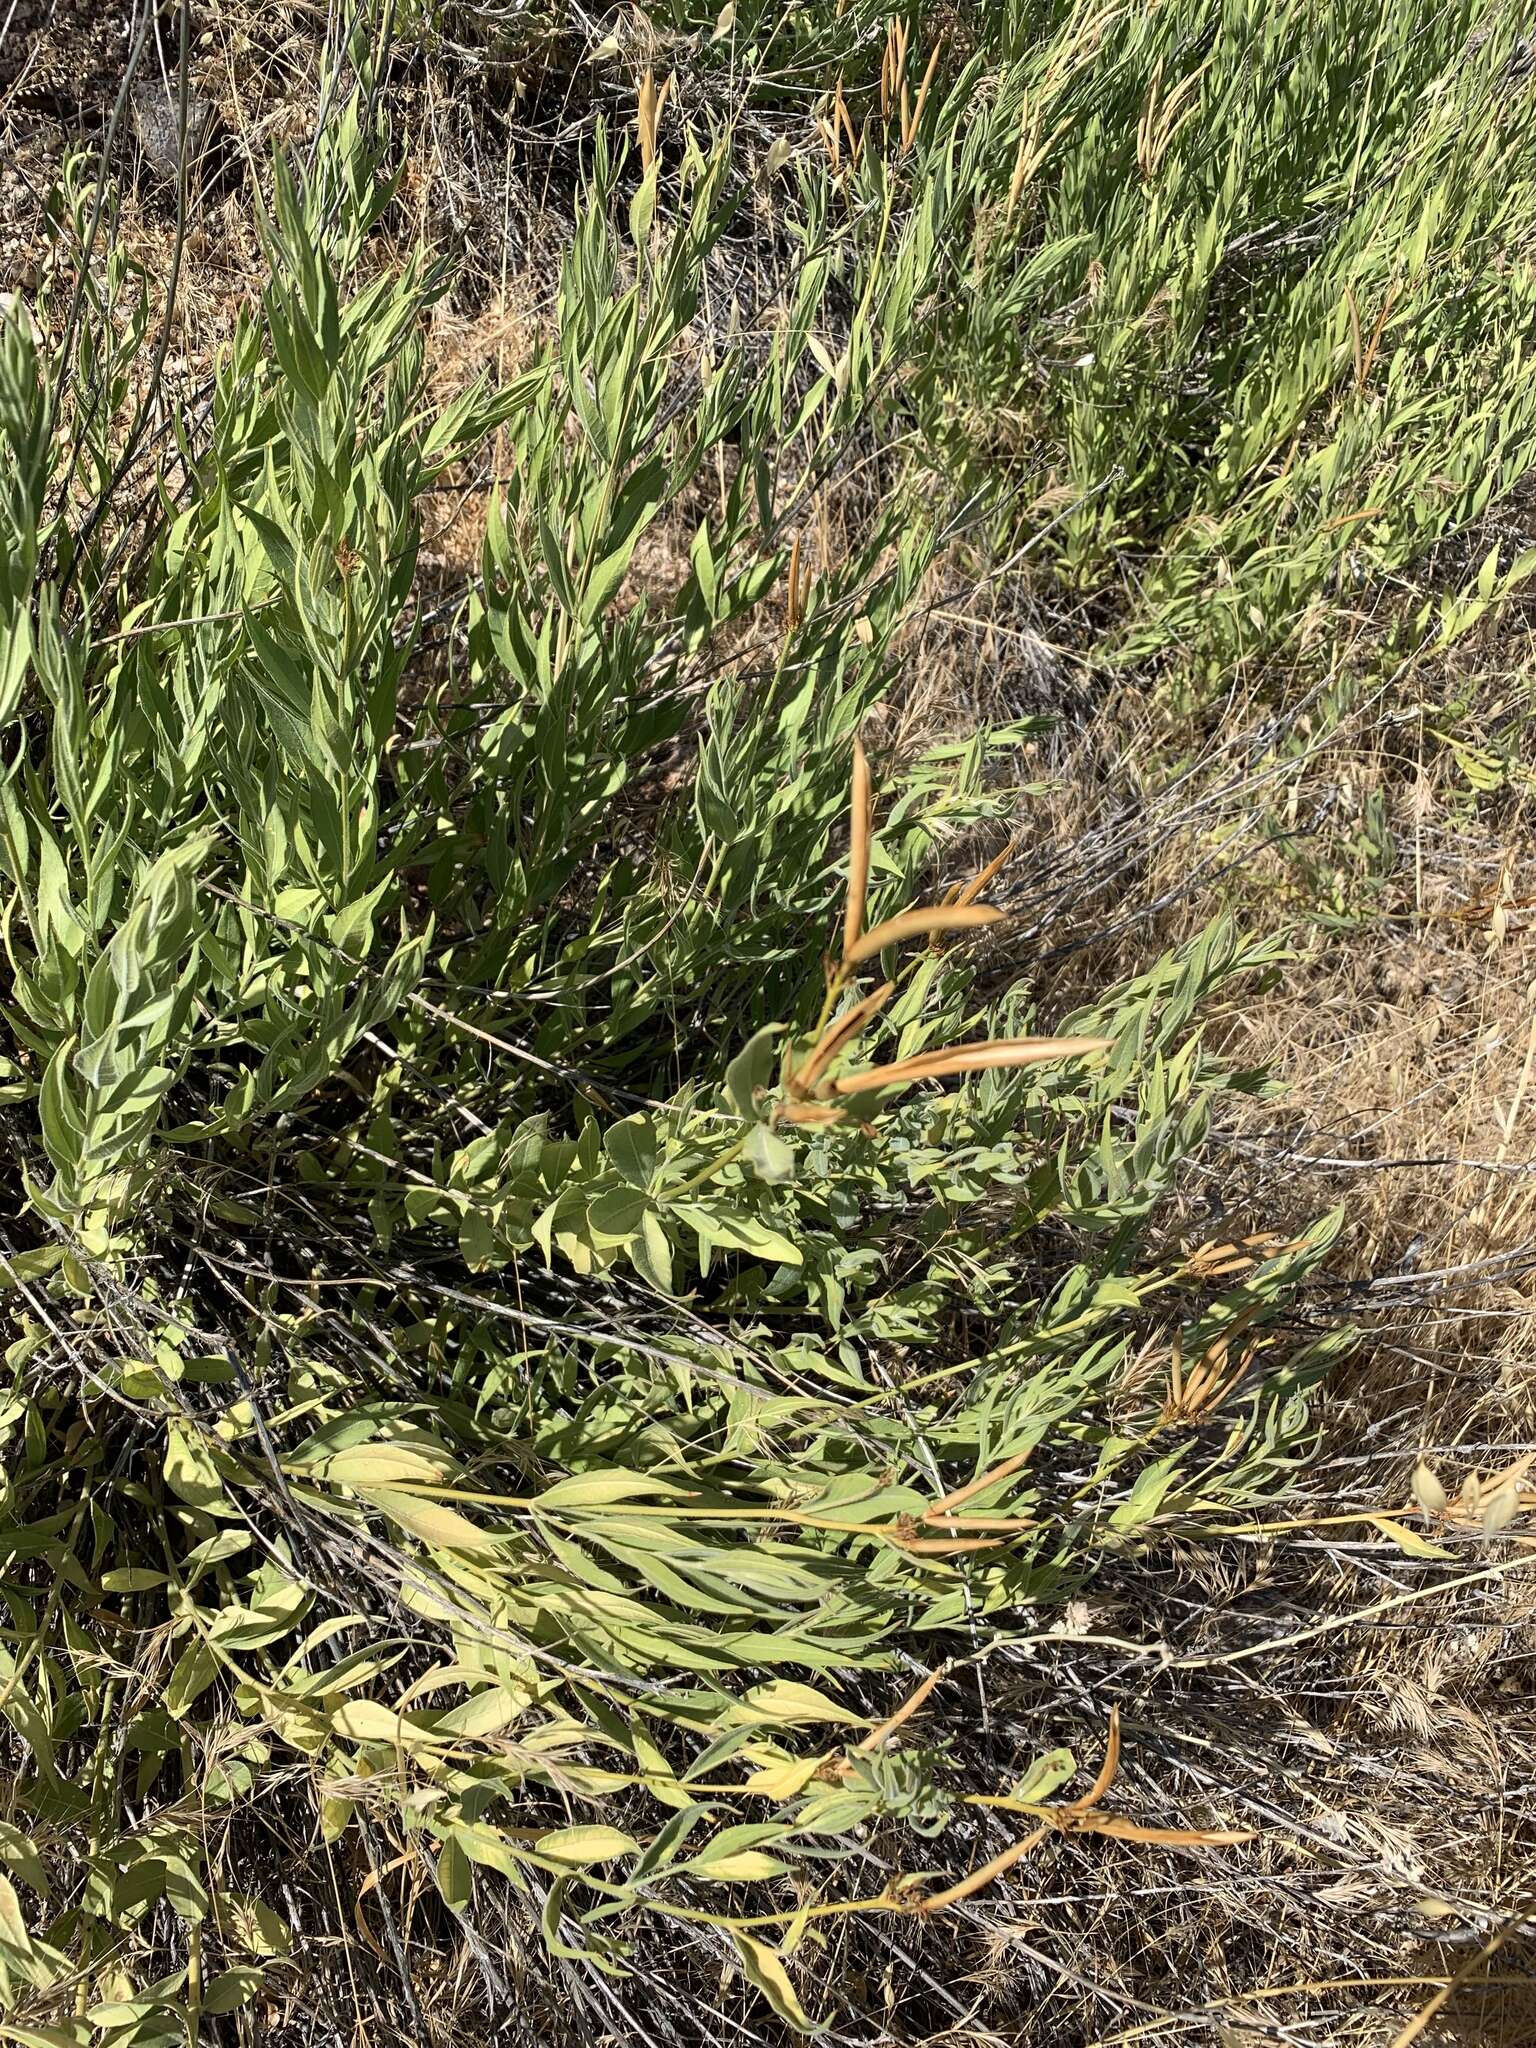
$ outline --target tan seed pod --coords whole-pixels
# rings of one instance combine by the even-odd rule
[[[1428,1515],[1441,1515],[1449,1503],[1446,1490],[1429,1466],[1421,1459],[1414,1471],[1411,1482],[1411,1490],[1420,1508]]]
[[[1482,1504],[1481,1525],[1483,1535],[1491,1539],[1509,1526],[1519,1513],[1520,1499],[1517,1485],[1506,1483],[1488,1495]]]

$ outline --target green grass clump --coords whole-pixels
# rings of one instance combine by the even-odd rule
[[[1015,474],[1030,515],[1005,548],[1040,525],[1042,492],[1055,516],[1044,545],[1066,582],[1101,599],[1117,661],[1157,664],[1196,699],[1303,658],[1338,663],[1363,637],[1385,642],[1392,660],[1508,600],[1536,566],[1530,551],[1496,545],[1445,588],[1419,593],[1417,575],[1437,541],[1473,526],[1529,473],[1536,455],[1536,415],[1524,363],[1531,328],[1536,190],[1526,143],[1536,86],[1519,11],[1468,1],[1428,13],[1343,0],[1325,7],[1203,0],[1176,8],[1060,7],[1006,11],[1027,21],[994,81],[1014,162],[992,173],[1008,197],[976,217],[976,288],[955,302],[959,329],[937,437],[976,450],[984,478]]]

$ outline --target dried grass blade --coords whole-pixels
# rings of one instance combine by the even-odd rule
[[[884,947],[933,932],[979,928],[999,921],[1004,913],[990,906],[975,905],[963,907],[937,905],[913,909],[886,920],[852,943],[845,943],[844,961],[851,966],[878,954]]]
[[[947,1674],[948,1666],[942,1665],[925,1679],[908,1699],[855,1746],[856,1753],[869,1753],[876,1750],[902,1725],[915,1713]]]
[[[1121,1750],[1119,1709],[1117,1704],[1111,1708],[1105,1757],[1098,1773],[1088,1792],[1075,1800],[1067,1803],[1058,1811],[1068,1815],[1085,1815],[1100,1802],[1112,1785],[1118,1773]]]
[[[998,1068],[1017,1068],[1111,1049],[1114,1041],[1087,1037],[987,1042],[918,1057],[837,1077],[828,1084],[834,1093],[851,1095],[878,1088],[901,1085]]]
[[[866,907],[873,817],[872,787],[868,762],[861,740],[854,736],[850,812],[849,873],[844,927],[843,958],[850,963],[860,956],[855,951],[861,941]]]
[[[944,1890],[916,1901],[906,1910],[923,1915],[938,1912],[971,1896],[1013,1867],[1053,1831],[1047,1823],[976,1868],[965,1878]]]
[[[648,172],[654,160],[656,133],[660,104],[652,70],[648,67],[641,81],[637,119],[637,130],[643,170]]]
[[[888,981],[852,1006],[829,1025],[801,1070],[793,1078],[793,1085],[807,1094],[816,1085],[830,1063],[883,1007],[895,991],[896,983]]]
[[[959,905],[966,906],[972,904],[985,888],[996,876],[1016,851],[1019,841],[1011,839],[997,855],[974,877],[959,890],[953,900]]]
[[[952,1490],[925,1510],[922,1519],[927,1523],[951,1515],[966,1502],[1019,1470],[1028,1462],[1033,1451],[1032,1447],[1012,1455],[967,1484]]]
[[[792,635],[798,628],[802,617],[800,569],[802,550],[802,535],[796,534],[792,543],[787,573],[786,618],[786,636]],[[837,144],[835,131],[832,131],[829,146],[832,151],[835,170],[837,159]]]
[[[937,1537],[923,1538],[887,1530],[880,1532],[894,1545],[909,1555],[941,1557],[954,1554],[997,1549],[1007,1540],[1001,1535],[987,1535],[972,1537]]]
[[[1118,1816],[1101,1818],[1085,1818],[1073,1822],[1070,1831],[1074,1833],[1090,1833],[1116,1839],[1169,1846],[1217,1846],[1239,1844],[1256,1838],[1257,1830],[1163,1828],[1143,1825]]]
[[[946,36],[941,32],[936,40],[919,86],[916,102],[911,114],[903,144],[904,151],[912,146],[921,123],[926,101]]]

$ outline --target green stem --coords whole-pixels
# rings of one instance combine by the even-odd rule
[[[661,1190],[658,1196],[658,1200],[669,1201],[685,1196],[714,1176],[723,1167],[732,1163],[744,1153],[750,1137],[750,1133],[734,1142],[684,1181]]]
[[[101,1734],[93,1757],[90,1799],[90,1829],[87,1846],[87,1869],[92,1869],[100,1853],[110,1819],[106,1797],[109,1781],[111,1753],[117,1731],[113,1713],[119,1680],[110,1679],[104,1684],[99,1715]],[[82,1915],[80,1973],[75,1995],[75,2017],[83,2018],[91,2003],[92,1919]]]
[[[203,1994],[203,1958],[200,1926],[193,1921],[188,1927],[188,1962],[187,1997],[190,2040],[195,2044],[199,2037]],[[190,1802],[193,1797],[195,1773],[190,1735],[183,1721],[179,1734],[179,1751],[181,1767],[183,1797]]]

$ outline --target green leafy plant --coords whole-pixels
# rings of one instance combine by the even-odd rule
[[[9,1329],[0,1532],[0,1706],[21,1758],[0,1854],[0,2005],[18,2042],[186,2041],[293,1968],[278,1906],[227,1877],[231,1847],[280,1794],[380,1898],[392,1870],[429,1871],[445,1915],[509,1893],[558,1954],[621,1975],[646,1914],[727,1929],[747,1977],[793,2025],[806,2023],[789,1962],[813,1916],[937,1910],[1002,1875],[1046,1829],[1148,1836],[1102,1808],[1115,1768],[1068,1800],[1075,1761],[1051,1750],[1011,1789],[965,1787],[941,1745],[912,1742],[909,1664],[1026,1629],[1108,1555],[1207,1528],[1281,1487],[1308,1443],[1308,1387],[1343,1340],[1295,1333],[1287,1311],[1340,1221],[1229,1254],[1186,1242],[1172,1201],[1223,1100],[1262,1085],[1221,1052],[1221,1016],[1285,956],[1221,920],[1039,1036],[1030,973],[984,949],[997,859],[945,890],[958,841],[1012,817],[1005,766],[1028,721],[895,760],[880,834],[860,731],[891,690],[898,633],[948,528],[893,486],[840,560],[804,542],[816,485],[862,436],[895,444],[915,416],[904,378],[995,132],[962,89],[909,110],[900,173],[860,158],[866,201],[843,210],[807,175],[788,287],[763,318],[683,357],[742,196],[722,147],[634,168],[598,137],[548,348],[508,387],[428,402],[423,329],[445,274],[378,249],[393,190],[361,88],[298,171],[279,162],[263,227],[269,282],[218,367],[206,423],[157,463],[149,516],[125,501],[116,349],[147,333],[125,262],[97,280],[85,181],[67,172],[54,220],[86,289],[0,335],[0,649],[5,1111],[18,1165],[0,1272]],[[504,429],[511,468],[487,501],[480,577],[433,647],[418,555],[429,494]],[[899,1874],[870,1892],[857,1873],[873,1830],[903,1839]],[[57,469],[56,424],[97,485],[88,512]],[[646,535],[674,547],[655,591],[639,587]],[[670,795],[649,793],[667,749],[692,763]],[[998,1813],[1025,1827],[996,1850],[974,1828]],[[1221,1844],[1231,1830],[1172,1824],[1160,1839]]]

